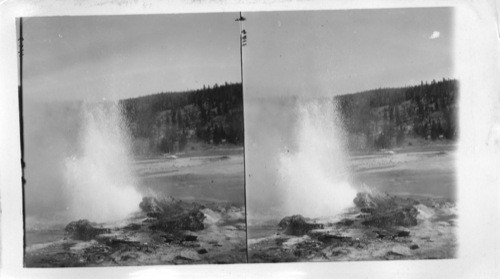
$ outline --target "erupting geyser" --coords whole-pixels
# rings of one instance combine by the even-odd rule
[[[79,155],[73,156],[66,161],[66,175],[67,183],[66,188],[69,201],[69,212],[72,219],[87,219],[97,222],[102,222],[120,220],[125,218],[131,213],[137,210],[142,197],[135,188],[136,180],[132,170],[129,149],[130,141],[124,121],[118,104],[108,102],[104,103],[83,104],[82,111],[83,120],[79,142]]]
[[[349,183],[349,174],[347,166],[343,139],[344,135],[340,120],[336,113],[334,100],[319,99],[313,101],[298,100],[298,117],[295,132],[296,148],[284,149],[279,159],[280,185],[284,199],[284,215],[299,214],[309,217],[335,216],[347,208],[353,205],[353,200],[356,195],[356,191]]]

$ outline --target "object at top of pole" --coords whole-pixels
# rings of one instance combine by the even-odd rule
[[[239,18],[235,19],[235,21],[244,21],[247,19],[241,15],[241,11],[240,14]]]

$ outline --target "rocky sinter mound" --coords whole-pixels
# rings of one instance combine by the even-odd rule
[[[438,198],[407,197],[393,196],[387,194],[362,192],[358,194],[353,201],[355,206],[345,214],[341,220],[333,223],[328,220],[306,218],[300,215],[287,216],[278,223],[277,233],[273,235],[259,239],[250,240],[249,248],[250,262],[280,262],[313,261],[369,260],[402,259],[451,258],[455,255],[456,241],[454,233],[454,221],[456,217],[454,204],[447,200]]]
[[[244,208],[235,206],[229,203],[215,202],[198,203],[164,198],[144,197],[139,206],[141,210],[128,220],[118,224],[101,224],[93,223],[87,220],[80,220],[69,223],[65,228],[66,238],[39,247],[26,250],[25,261],[26,266],[33,267],[101,266],[127,265],[176,264],[211,263],[237,263],[246,262],[246,233]]]
[[[286,217],[281,220],[278,225],[279,229],[286,235],[301,236],[309,232],[314,229],[319,229],[324,228],[322,224],[313,223],[311,220],[305,218],[301,215],[295,215]]]
[[[417,219],[418,211],[414,206],[420,202],[409,198],[405,199],[400,197],[378,194],[358,193],[353,202],[359,208],[361,212],[367,214],[362,216],[364,219],[362,223],[364,225],[384,228],[398,226],[409,227],[417,225]]]
[[[186,203],[179,200],[173,200],[170,202],[160,201],[152,197],[144,197],[139,206],[150,218],[148,221],[150,224],[149,229],[171,233],[182,231],[199,231],[204,229],[204,223],[205,215],[200,211],[204,208],[202,205],[194,203]]]
[[[77,240],[89,240],[94,239],[98,235],[106,233],[110,233],[110,230],[105,228],[99,228],[95,227],[87,219],[81,219],[83,220],[75,221],[70,223],[65,227],[65,231],[72,239]]]

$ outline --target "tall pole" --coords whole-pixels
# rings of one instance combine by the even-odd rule
[[[19,64],[20,62],[19,70],[20,68],[19,75],[19,85],[22,89],[22,81],[23,75],[22,77],[23,71],[23,39],[22,18],[20,18],[19,21]]]
[[[19,114],[20,136],[20,144],[21,160],[20,158],[21,166],[21,182],[22,198],[23,228],[23,254],[24,256],[26,245],[25,220],[26,216],[25,203],[25,185],[26,181],[24,177],[24,170],[25,166],[24,157],[24,140],[23,133],[24,129],[23,124],[23,54],[23,40],[24,42],[22,24],[23,21],[22,16],[19,20],[19,74],[18,97]]]
[[[23,32],[22,23],[23,19],[19,17],[19,40],[18,38],[19,44],[19,80],[18,91],[20,120],[21,144],[21,160],[22,166],[24,169],[24,164],[23,159],[24,151],[23,128],[23,108],[22,104],[23,82],[23,41],[24,41],[23,36]]]
[[[240,66],[241,82],[243,88],[243,65],[242,56],[243,38],[243,26],[242,21],[245,19],[242,17],[242,13],[241,12],[239,13],[240,15],[239,19],[240,23]]]
[[[240,63],[241,79],[242,87],[243,85],[243,67],[242,54],[243,56],[242,50],[243,46],[247,45],[246,44],[246,32],[243,28],[243,23],[241,23],[247,19],[243,17],[241,11],[239,14],[239,18],[236,19],[236,21],[239,21],[240,25],[240,49]]]
[[[247,263],[249,258],[248,243],[248,219],[247,200],[246,168],[245,149],[246,151],[245,144],[245,136],[243,140],[244,148],[243,158],[244,160],[244,203],[245,214],[246,242],[246,253]],[[243,61],[242,56],[243,54],[242,49],[246,40],[246,33],[244,29],[243,30],[243,25],[242,21],[246,21],[242,14],[240,10],[239,17],[235,21],[239,21],[240,27],[239,41],[240,49],[240,70],[241,80],[242,96],[243,98]],[[244,103],[243,105],[243,117],[244,115]]]

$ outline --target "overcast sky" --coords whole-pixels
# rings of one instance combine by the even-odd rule
[[[244,13],[248,44],[244,49],[244,79],[246,96],[279,95],[285,94],[302,95],[329,95],[351,93],[381,87],[412,85],[434,79],[453,78],[452,49],[453,10],[449,8],[428,8],[424,9],[349,10],[343,11],[274,12]]]
[[[201,88],[205,84],[210,85],[227,82],[240,82],[239,24],[233,20],[238,17],[238,13],[214,14],[126,16],[66,17],[26,18],[23,23],[24,47],[24,93],[28,100],[57,100],[78,99],[99,100],[103,98],[123,98],[161,92]]]
[[[161,92],[201,88],[205,84],[240,82],[239,25],[234,20],[238,13],[220,14],[167,15],[27,18],[24,22],[24,93],[27,99],[46,100],[124,98]],[[449,8],[429,8],[425,9],[406,9],[243,13],[246,18],[244,25],[248,35],[247,45],[244,49],[244,76],[246,97],[290,94],[297,95],[329,95],[355,92],[374,88],[417,84],[421,81],[453,77],[452,28],[453,11]]]

